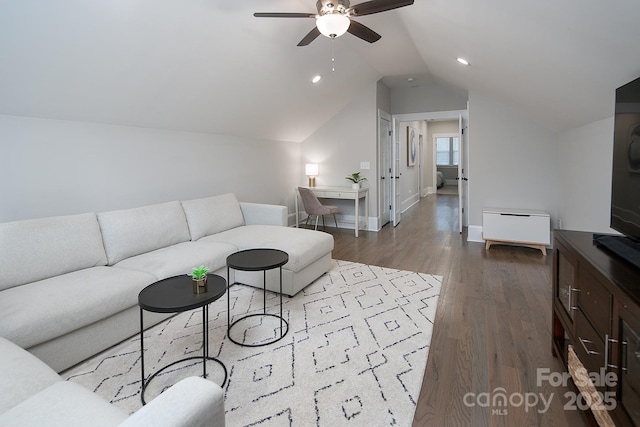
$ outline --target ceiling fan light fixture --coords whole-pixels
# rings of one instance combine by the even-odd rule
[[[350,19],[345,15],[337,13],[332,13],[319,16],[316,19],[316,25],[321,34],[327,37],[332,38],[338,37],[344,34],[350,26]]]

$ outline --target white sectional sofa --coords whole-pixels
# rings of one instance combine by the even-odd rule
[[[185,378],[165,391],[131,416],[76,383],[65,381],[48,366],[26,351],[7,340],[0,338],[0,425],[5,427],[18,426],[36,426],[59,427],[84,426],[101,427],[121,426],[188,427],[202,426],[225,427],[224,393],[219,385],[199,377]]]
[[[172,202],[123,210],[0,223],[0,335],[26,349],[59,372],[139,332],[138,293],[146,286],[160,279],[190,272],[192,267],[205,264],[215,273],[226,277],[226,257],[238,250],[263,247],[280,249],[289,253],[289,262],[283,266],[283,293],[291,296],[329,270],[334,241],[331,235],[315,231],[286,227],[287,209],[283,206],[238,202],[233,193],[201,199]],[[230,280],[262,287],[262,276],[239,272]],[[170,315],[145,312],[145,327],[156,324]],[[279,290],[277,270],[268,275],[267,289]]]

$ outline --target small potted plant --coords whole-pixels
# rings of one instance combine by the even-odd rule
[[[193,292],[196,294],[207,293],[207,276],[209,272],[209,267],[202,265],[201,266],[193,268],[191,273],[187,275],[192,276],[193,284]]]
[[[356,172],[346,177],[347,180],[352,182],[352,188],[355,189],[359,189],[360,187],[360,183],[367,180],[367,178],[365,177],[360,176],[360,172]]]

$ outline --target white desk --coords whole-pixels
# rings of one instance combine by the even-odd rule
[[[369,215],[368,192],[368,188],[353,189],[350,187],[306,187],[313,191],[318,198],[333,199],[343,199],[354,200],[355,214],[355,236],[358,237],[360,227],[359,204],[360,199],[364,197],[365,213],[365,231],[367,227]],[[299,205],[298,201],[299,195],[296,187],[295,207],[296,211],[296,227],[298,227],[299,221]]]

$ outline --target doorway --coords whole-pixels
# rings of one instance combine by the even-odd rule
[[[424,152],[429,154],[430,160],[426,165],[424,177],[421,183],[427,191],[421,195],[425,194],[438,198],[437,185],[436,147],[433,140],[433,133],[446,133],[438,128],[438,122],[450,122],[448,133],[456,134],[459,138],[459,159],[457,167],[452,164],[453,180],[449,182],[450,186],[444,190],[452,194],[445,196],[454,199],[450,201],[455,204],[457,208],[452,210],[458,217],[457,226],[460,233],[463,227],[468,225],[468,200],[469,196],[467,175],[468,165],[468,155],[462,155],[468,153],[468,110],[455,110],[451,111],[431,112],[393,115],[392,120],[397,121],[408,122],[425,121],[427,125],[427,135],[424,140]]]
[[[460,136],[458,132],[458,121],[441,121],[439,122],[429,122],[429,134],[431,135],[432,145],[434,151],[432,168],[436,171],[436,194],[440,196],[458,196],[459,175],[458,167],[460,159]]]

